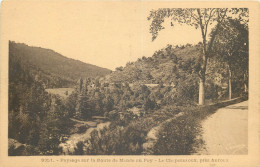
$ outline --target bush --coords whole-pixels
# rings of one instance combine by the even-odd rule
[[[183,105],[185,106],[187,104],[196,104],[197,102],[199,89],[198,91],[198,84],[197,80],[192,77],[190,77],[185,80],[181,81],[176,87],[176,93],[174,99],[175,104],[178,105]]]
[[[200,125],[201,121],[205,119],[209,115],[214,113],[219,106],[213,105],[211,106],[196,106],[182,107],[178,107],[178,111],[184,112],[184,115],[172,120],[171,122],[164,124],[161,130],[158,135],[158,139],[153,149],[154,154],[159,155],[189,155],[195,152],[197,148],[199,148],[204,142],[198,137],[201,132],[201,127]]]
[[[78,127],[78,129],[77,133],[83,133],[89,128],[85,125]]]
[[[114,155],[119,153],[124,150],[124,144],[122,144],[121,136],[122,130],[120,127],[115,127],[114,129],[110,129],[106,127],[98,132],[97,130],[93,130],[91,133],[91,138],[85,142],[87,146],[86,150],[86,154],[89,155]]]
[[[196,137],[199,131],[198,132],[198,127],[194,126],[196,120],[191,117],[187,117],[186,115],[173,120],[173,121],[164,125],[161,132],[159,132],[159,138],[157,142],[154,147],[154,154],[159,155],[187,155],[193,152],[193,145],[196,141]]]
[[[8,155],[11,156],[26,156],[39,155],[39,151],[37,147],[32,146],[28,145],[24,146],[26,145],[22,145],[17,148],[16,149],[14,145],[10,145],[8,149]]]
[[[218,93],[221,89],[221,87],[211,82],[209,83],[207,83],[205,87],[205,98],[208,99],[212,99],[210,100],[215,101],[217,99],[218,99],[219,96]]]
[[[110,128],[106,128],[106,127],[99,132],[95,130],[91,133],[91,137],[87,142],[86,140],[87,149],[86,153],[90,155],[138,155],[142,154],[143,149],[142,148],[143,143],[145,142],[145,138],[147,134],[147,133],[154,125],[154,120],[153,122],[151,118],[146,118],[148,119],[141,119],[133,121],[125,128],[124,127],[116,126],[111,125]]]
[[[83,151],[84,143],[81,141],[77,143],[75,148],[74,149],[74,155],[84,155],[84,149]]]

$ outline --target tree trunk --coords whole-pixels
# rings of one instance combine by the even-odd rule
[[[231,76],[232,74],[230,68],[229,69],[229,76],[228,81],[229,89],[228,87],[229,91],[229,100],[233,99],[232,98],[232,89]]]
[[[207,23],[203,23],[202,19],[202,15],[201,14],[200,9],[197,9],[197,11],[199,18],[199,23],[201,31],[201,33],[203,41],[203,58],[201,66],[201,68],[199,76],[200,80],[199,87],[199,105],[204,105],[205,103],[205,77],[207,62],[208,57],[211,52],[211,51],[215,37],[216,37],[219,27],[220,27],[219,20],[217,26],[215,30],[211,36],[211,38],[209,42],[209,44],[207,44],[207,37],[208,21]],[[205,20],[205,17],[204,18]]]
[[[247,83],[246,74],[244,74],[244,91],[246,94],[248,90],[247,86]]]
[[[205,103],[205,79],[201,78],[200,77],[199,86],[199,105],[204,105]]]
[[[244,92],[247,93],[248,92],[247,85],[248,84],[244,83]]]

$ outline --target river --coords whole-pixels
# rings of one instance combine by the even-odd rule
[[[67,155],[74,152],[74,147],[76,147],[76,144],[81,141],[83,142],[91,137],[90,136],[90,135],[92,131],[96,129],[97,131],[98,129],[98,131],[102,129],[106,126],[108,127],[110,124],[110,122],[103,122],[105,123],[100,123],[95,127],[91,127],[86,130],[86,132],[78,134],[79,133],[72,134],[65,143],[61,143],[60,146],[61,147],[62,147],[64,154]]]

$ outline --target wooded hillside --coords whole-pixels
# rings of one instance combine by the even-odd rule
[[[47,88],[68,87],[74,84],[77,79],[82,78],[102,76],[110,73],[110,70],[93,65],[82,62],[81,61],[68,58],[52,50],[39,47],[35,47],[29,46],[25,44],[12,42],[10,40],[9,45],[9,51],[10,59],[15,59],[20,60],[21,66],[27,66],[27,68],[30,68],[30,73],[34,76],[36,80],[39,80],[43,82]],[[8,64],[11,66],[13,64]]]

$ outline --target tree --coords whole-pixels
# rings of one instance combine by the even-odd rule
[[[233,98],[232,97],[232,79],[239,75],[241,76],[237,78],[243,78],[243,83],[245,91],[247,91],[248,65],[248,29],[247,24],[241,24],[241,22],[237,19],[229,19],[225,21],[225,23],[220,26],[218,35],[216,36],[216,40],[214,44],[213,49],[215,52],[217,56],[215,57],[220,61],[226,63],[227,63],[228,78],[229,92],[229,99]]]
[[[89,100],[86,96],[86,95],[79,94],[77,104],[75,110],[76,110],[75,114],[75,118],[83,120],[86,119],[90,119],[92,115],[91,106],[89,102]]]
[[[123,67],[121,66],[119,67],[118,68],[117,66],[116,71],[123,71]]]
[[[48,113],[41,123],[41,127],[39,128],[40,138],[38,144],[39,149],[42,155],[58,155],[62,153],[62,148],[58,145],[62,142],[64,142],[64,134],[68,134],[69,126],[67,123],[69,122],[69,116],[68,112],[65,112],[65,107],[61,100],[58,96],[53,95],[51,98],[51,104],[50,109]]]
[[[150,27],[150,32],[152,35],[152,41],[155,40],[158,35],[158,32],[164,28],[162,24],[166,18],[170,18],[172,21],[177,22],[181,24],[186,24],[192,26],[196,28],[200,28],[202,37],[202,52],[203,50],[202,57],[200,63],[200,67],[198,72],[199,80],[199,105],[204,105],[205,101],[205,76],[207,65],[208,58],[212,51],[212,46],[216,36],[218,33],[220,25],[222,25],[225,19],[229,17],[227,13],[235,14],[239,14],[239,19],[243,19],[244,15],[246,18],[247,9],[238,9],[216,8],[170,8],[161,8],[157,10],[152,10],[149,15],[148,20],[152,20]],[[216,28],[211,32],[210,40],[208,37],[209,27],[213,24],[217,24]],[[174,25],[171,21],[171,25],[174,26]]]

